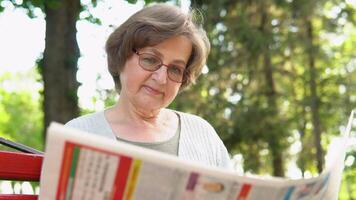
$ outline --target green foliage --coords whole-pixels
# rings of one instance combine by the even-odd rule
[[[137,0],[127,0],[127,2],[133,4],[137,3]]]
[[[37,149],[42,150],[43,146],[42,132],[43,126],[42,120],[43,116],[40,97],[38,93],[39,91],[33,88],[28,88],[29,86],[38,84],[34,80],[39,75],[34,72],[30,72],[25,74],[12,75],[7,73],[1,75],[0,80],[0,136],[26,145]],[[27,85],[20,85],[25,84]]]
[[[81,19],[79,20],[85,20],[91,23],[98,25],[102,25],[101,20],[93,15],[90,11],[91,8],[97,6],[97,1],[95,0],[93,0],[89,3],[91,4],[82,4],[81,7]]]
[[[101,20],[98,18],[94,17],[91,15],[88,16],[83,19],[94,24],[101,25]]]
[[[170,108],[172,108],[198,114],[211,122],[227,146],[231,154],[241,153],[244,158],[244,170],[259,173],[270,173],[275,164],[270,160],[277,156],[281,157],[283,162],[288,162],[292,155],[289,151],[290,145],[296,142],[301,142],[302,147],[299,151],[297,163],[303,172],[317,173],[311,107],[313,98],[308,84],[311,79],[309,68],[311,56],[315,60],[317,91],[317,100],[319,108],[317,115],[320,119],[322,135],[321,145],[325,151],[331,137],[339,134],[339,126],[344,124],[352,108],[356,107],[355,92],[355,55],[351,48],[355,45],[355,29],[352,17],[356,9],[343,1],[289,1],[270,0],[266,1],[194,1],[194,6],[200,8],[206,16],[205,24],[212,46],[207,65],[209,72],[202,75],[194,86],[180,94]],[[305,20],[310,20],[313,28],[313,40],[311,44]],[[346,39],[339,44],[335,44],[332,39],[339,34],[345,34]],[[272,73],[267,76],[266,65],[270,65]],[[329,12],[337,12],[330,16]],[[283,152],[280,156],[275,152]],[[272,79],[273,86],[268,78]]]
[[[356,195],[356,186],[355,182],[356,178],[356,160],[355,162],[356,154],[356,148],[354,148],[347,154],[346,159],[346,163],[348,159],[349,159],[353,161],[351,165],[347,166],[345,166],[343,175],[341,188],[340,191],[339,200],[350,200],[355,199]]]

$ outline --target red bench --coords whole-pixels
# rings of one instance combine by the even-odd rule
[[[43,155],[39,154],[24,153],[18,152],[0,151],[0,180],[23,181],[35,181],[39,182],[43,158]],[[37,200],[39,195],[12,194],[0,194],[0,200]]]

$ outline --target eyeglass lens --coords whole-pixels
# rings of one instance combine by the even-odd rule
[[[168,65],[163,64],[163,63],[160,58],[150,54],[144,53],[141,54],[137,53],[139,57],[139,65],[144,69],[150,71],[155,71],[157,70],[164,65],[165,66],[167,67],[167,71],[168,77],[169,78],[173,81],[178,82],[182,82],[184,77],[184,67],[179,66],[174,64]]]

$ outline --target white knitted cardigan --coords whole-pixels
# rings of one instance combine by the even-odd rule
[[[182,112],[174,111],[179,114],[181,121],[181,129],[179,142],[178,157],[182,159],[197,162],[211,166],[223,168],[231,169],[229,156],[226,148],[214,129],[207,121],[198,116]],[[72,127],[112,139],[116,139],[115,135],[109,125],[106,119],[103,111],[96,112],[73,119],[66,124],[66,126]]]

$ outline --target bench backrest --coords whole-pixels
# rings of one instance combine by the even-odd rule
[[[35,181],[39,182],[40,178],[42,163],[43,159],[43,155],[26,153],[14,152],[4,151],[0,151],[0,180],[21,181]],[[0,200],[34,200],[38,199],[38,195],[13,194],[0,194]]]

